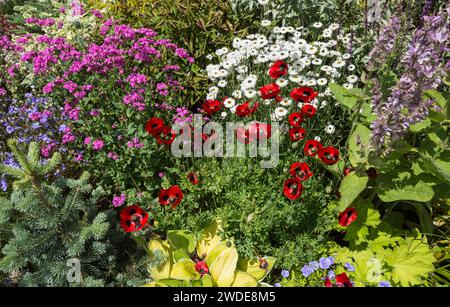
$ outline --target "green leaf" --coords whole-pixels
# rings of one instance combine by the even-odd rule
[[[410,126],[410,131],[414,133],[420,132],[426,129],[431,126],[431,120],[428,118],[426,118],[426,119],[418,123],[414,124]]]
[[[240,263],[239,262],[238,269],[247,273],[253,276],[256,280],[261,281],[267,276],[272,269],[275,263],[276,259],[277,258],[271,257],[264,257],[261,259],[267,261],[267,268],[263,268],[262,269],[260,260],[256,258],[256,259],[244,261]]]
[[[425,154],[421,154],[423,168],[438,178],[444,183],[450,185],[450,161],[448,161],[448,153],[442,156],[446,156],[447,161],[441,158],[433,158]]]
[[[356,88],[352,89],[349,90],[337,84],[330,84],[329,87],[335,97],[340,104],[346,107],[351,110],[352,109],[353,109],[357,102],[360,100],[362,92],[361,90]]]
[[[420,176],[416,176],[410,171],[399,172],[398,170],[390,173],[378,176],[377,180],[377,184],[379,188],[378,195],[383,202],[392,202],[404,200],[408,200],[422,202],[428,202],[434,197],[434,191],[430,185],[420,179]]]
[[[368,164],[369,147],[371,135],[371,130],[362,124],[358,124],[354,132],[350,138],[349,145],[349,158],[350,162],[353,167],[357,167],[362,164]]]
[[[428,244],[419,239],[409,237],[398,242],[400,245],[392,250],[387,250],[385,260],[388,265],[392,267],[392,279],[396,282],[403,286],[409,286],[420,285],[429,273],[433,272],[434,268],[433,262],[435,261],[433,250],[429,248]]]
[[[240,271],[236,271],[235,273],[235,277],[233,282],[231,285],[231,287],[256,287],[258,283],[255,277],[245,272]]]
[[[168,240],[175,249],[182,249],[188,253],[192,253],[195,249],[196,244],[196,240],[195,236],[192,232],[179,230],[172,230],[174,231],[169,231],[167,232],[167,236]]]
[[[364,191],[367,185],[369,179],[367,175],[362,176],[355,172],[351,172],[349,175],[345,176],[343,180],[339,189],[341,196],[339,203],[339,211],[343,211],[352,204],[355,199]]]
[[[369,234],[369,227],[375,228],[381,223],[380,218],[380,213],[374,209],[372,203],[359,199],[354,203],[356,204],[354,207],[358,215],[356,220],[351,224],[347,227],[346,232],[345,240],[352,242],[357,245],[358,245],[368,240],[367,239]]]

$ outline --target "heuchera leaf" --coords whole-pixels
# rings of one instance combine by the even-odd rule
[[[399,246],[392,250],[388,250],[386,254],[386,263],[392,267],[392,279],[396,282],[403,286],[413,286],[422,284],[424,278],[435,269],[433,263],[435,260],[433,250],[429,248],[428,244],[422,240],[411,237],[409,237],[399,242]]]

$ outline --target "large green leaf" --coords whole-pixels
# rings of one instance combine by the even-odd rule
[[[174,231],[168,231],[167,236],[168,240],[175,249],[182,249],[188,253],[192,253],[195,249],[196,243],[196,239],[194,234],[188,231],[176,230],[172,230]]]
[[[404,171],[402,172],[394,171],[390,173],[378,176],[377,180],[377,184],[379,188],[378,195],[383,202],[392,202],[404,200],[408,200],[421,202],[425,202],[429,201],[433,198],[434,194],[433,188],[428,184],[422,180],[420,176],[416,176],[410,171]]]
[[[356,104],[360,98],[362,91],[359,89],[355,88],[350,90],[343,87],[337,84],[330,84],[329,87],[335,97],[340,104],[348,108],[349,109],[353,109],[353,108]]]
[[[447,160],[445,160],[441,158],[433,158],[427,155],[423,154],[421,155],[423,163],[423,168],[438,178],[444,183],[450,185],[450,161],[448,157],[448,151],[445,158]]]
[[[257,258],[252,260],[248,260],[240,262],[238,266],[238,269],[247,273],[251,275],[259,281],[262,281],[272,269],[276,261],[276,258],[272,257],[262,257],[261,260]],[[262,262],[260,261],[263,261],[267,262],[267,267],[265,268],[261,266]]]
[[[343,211],[352,204],[355,199],[363,192],[367,185],[369,179],[367,175],[362,176],[355,172],[351,172],[349,175],[345,176],[343,180],[339,189],[341,196],[339,203],[339,211]]]
[[[371,203],[358,198],[355,202],[355,206],[354,207],[358,215],[356,220],[351,224],[347,227],[346,231],[345,240],[349,241],[354,244],[358,245],[366,241],[369,235],[369,228],[375,228],[381,223],[380,218],[380,213],[374,209]]]
[[[433,262],[435,261],[433,250],[429,248],[428,244],[419,239],[409,237],[398,242],[400,245],[392,250],[387,250],[385,260],[388,265],[392,267],[392,279],[396,282],[403,286],[409,286],[420,285],[429,273],[433,272],[434,268]]]

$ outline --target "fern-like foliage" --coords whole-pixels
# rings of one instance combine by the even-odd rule
[[[104,286],[108,281],[108,272],[112,272],[115,265],[114,249],[108,239],[111,235],[108,215],[113,212],[98,212],[97,205],[104,195],[102,187],[94,188],[89,182],[89,173],[84,173],[79,179],[51,178],[52,171],[60,164],[60,157],[58,153],[45,163],[40,162],[38,144],[31,143],[27,154],[24,154],[15,141],[9,141],[8,144],[21,168],[0,166],[0,171],[15,177],[14,189],[9,199],[0,198],[0,229],[10,229],[1,253],[0,271],[9,274],[19,275],[19,284],[25,286]],[[81,266],[81,282],[68,283],[67,275],[71,267],[67,266],[67,261],[73,258],[79,259]]]

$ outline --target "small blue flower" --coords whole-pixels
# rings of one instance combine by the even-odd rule
[[[316,261],[311,261],[309,264],[310,267],[315,271],[315,270],[320,268],[319,263]]]
[[[325,269],[325,270],[330,268],[334,263],[334,259],[329,257],[327,258],[322,257],[322,258],[319,259],[319,266],[321,269]]]
[[[336,275],[335,276],[335,272],[332,270],[330,270],[327,275],[330,280],[334,280]]]
[[[315,269],[307,265],[305,265],[301,270],[304,277],[308,278],[313,272],[314,274]]]
[[[344,266],[348,271],[353,272],[355,271],[355,267],[349,263],[347,262]]]
[[[65,131],[67,127],[67,125],[63,124],[62,123],[59,127],[59,131],[61,132],[65,132]]]
[[[391,287],[391,284],[387,281],[382,281],[379,283],[379,287]]]
[[[281,287],[281,284],[280,283],[276,283],[275,285],[274,283],[274,287]]]
[[[0,184],[0,188],[5,192],[7,191],[8,187],[8,183],[7,183],[5,174],[4,173],[1,177]]]
[[[8,125],[6,128],[6,132],[9,134],[11,134],[16,130],[14,128]]]
[[[290,274],[288,270],[282,270],[281,274],[283,278],[289,278]]]

